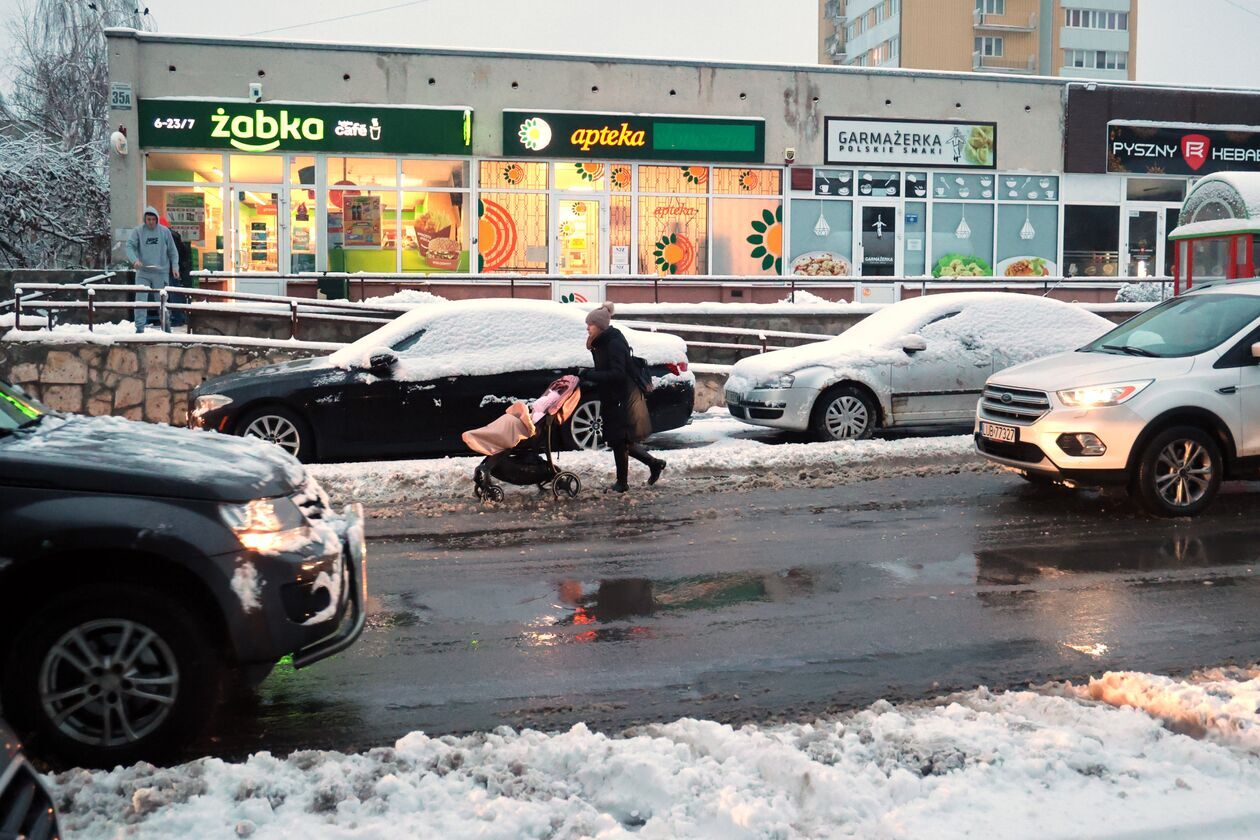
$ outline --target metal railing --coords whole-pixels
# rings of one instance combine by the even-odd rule
[[[107,271],[84,279],[76,283],[58,284],[29,284],[19,283],[15,285],[14,290],[15,297],[5,301],[0,301],[0,312],[12,309],[16,310],[19,300],[22,296],[20,288],[41,289],[26,297],[27,301],[42,298],[45,293],[41,290],[47,287],[60,291],[70,288],[83,287],[89,287],[95,284],[105,285],[105,282],[117,276],[115,272]]]

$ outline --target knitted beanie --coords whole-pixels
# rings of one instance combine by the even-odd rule
[[[586,324],[595,326],[602,331],[608,329],[614,309],[614,304],[611,302],[605,302],[599,307],[590,311],[586,317]]]

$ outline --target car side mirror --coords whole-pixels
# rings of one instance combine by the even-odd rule
[[[902,350],[908,354],[911,354],[925,350],[927,346],[925,339],[921,336],[916,334],[911,334],[902,337]]]
[[[1255,360],[1260,360],[1260,342],[1251,344],[1251,357]]]
[[[389,352],[374,353],[370,358],[369,371],[374,375],[383,378],[387,378],[391,375],[398,360],[394,354]]]

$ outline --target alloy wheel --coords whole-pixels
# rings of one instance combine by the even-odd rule
[[[122,619],[103,619],[86,622],[71,629],[49,648],[42,661],[38,685],[41,707],[51,723],[65,736],[95,747],[117,747],[140,741],[161,726],[172,712],[179,692],[180,674],[172,648],[154,631],[141,623]]]
[[[1154,478],[1155,488],[1164,502],[1174,508],[1188,507],[1200,501],[1208,492],[1213,476],[1214,465],[1210,454],[1206,448],[1196,441],[1187,439],[1173,440],[1162,449],[1155,463]]]
[[[296,455],[301,445],[300,433],[294,424],[284,417],[276,415],[262,415],[253,420],[245,429],[243,436],[254,437],[262,439],[279,446],[291,454]]]
[[[861,437],[866,430],[870,420],[867,406],[858,398],[851,395],[842,395],[830,403],[824,417],[824,425],[829,435],[836,440],[849,439]]]
[[[574,441],[581,450],[600,450],[605,448],[603,436],[603,421],[600,401],[590,401],[580,404],[570,419],[570,431]]]

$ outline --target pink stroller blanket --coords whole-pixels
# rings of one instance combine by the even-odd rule
[[[516,446],[520,442],[533,436],[535,432],[535,425],[528,408],[524,402],[516,402],[511,405],[502,416],[483,427],[465,432],[461,436],[467,446],[474,451],[487,456],[493,455]]]

